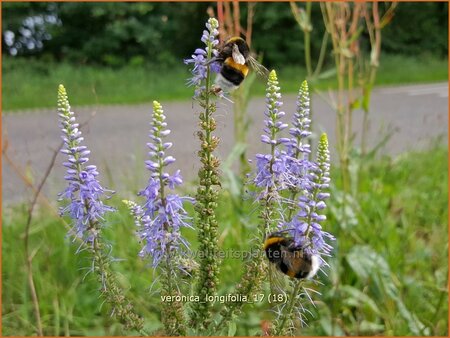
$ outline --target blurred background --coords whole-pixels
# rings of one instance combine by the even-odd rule
[[[71,93],[75,94],[78,104],[117,104],[150,102],[155,96],[171,100],[187,99],[192,91],[181,81],[172,81],[188,72],[180,60],[188,57],[198,45],[198,34],[202,31],[211,3],[55,3],[20,3],[3,3],[2,19],[3,94],[2,111],[54,107],[54,93],[48,89],[63,81]],[[383,52],[383,66],[378,84],[383,84],[441,81],[445,79],[448,33],[445,29],[447,22],[448,3],[431,2],[424,4],[405,3],[395,11],[395,18],[383,30],[382,46]],[[265,66],[286,73],[281,79],[296,91],[298,79],[302,77],[301,66],[306,65],[302,33],[288,3],[257,4],[253,9],[251,43],[252,49],[261,55]],[[325,29],[319,4],[313,4],[311,11],[311,49],[314,56],[319,54]],[[364,30],[361,34],[361,50],[370,53],[368,32]],[[247,25],[248,5],[242,4],[239,12],[244,29]],[[329,68],[333,63],[333,58],[326,57],[323,68]],[[26,76],[27,81],[19,81]]]
[[[86,256],[74,254],[77,248],[66,239],[67,224],[58,217],[57,194],[64,187],[61,155],[57,155],[61,140],[56,111],[57,85],[64,83],[92,154],[91,161],[99,166],[102,183],[118,192],[111,202],[123,212],[112,215],[107,235],[113,245],[113,256],[126,259],[115,266],[139,311],[146,317],[146,328],[153,332],[161,327],[156,297],[148,292],[153,276],[146,262],[137,258],[140,245],[134,238],[133,224],[119,201],[128,198],[136,200],[135,193],[144,187],[148,177],[144,165],[152,99],[162,102],[172,133],[173,153],[187,183],[186,192],[193,195],[198,166],[197,111],[191,98],[194,90],[186,85],[190,69],[183,63],[201,43],[200,39],[207,17],[216,16],[221,24],[221,39],[240,34],[246,38],[257,58],[268,68],[277,70],[288,117],[295,111],[296,94],[304,78],[309,80],[312,100],[313,146],[320,131],[329,135],[333,166],[331,199],[326,230],[338,237],[328,271],[313,288],[322,293],[308,317],[309,326],[298,331],[298,335],[448,335],[448,2],[410,3],[241,3],[234,1],[226,3],[100,3],[40,2],[2,3],[2,335],[130,335],[111,319],[99,298],[94,277],[85,277]],[[247,160],[265,149],[258,139],[262,129],[265,80],[251,74],[229,102],[220,102],[217,113],[223,180],[219,217],[222,249],[246,250],[257,220],[251,200],[240,202],[245,190],[241,177],[251,170]],[[237,335],[260,335],[272,317],[267,304],[246,307],[238,326]],[[243,262],[231,259],[223,261],[220,293],[231,293]],[[195,242],[195,232],[185,234]]]

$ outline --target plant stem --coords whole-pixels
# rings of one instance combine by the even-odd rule
[[[260,289],[263,282],[263,278],[265,269],[264,254],[260,248],[259,239],[257,237],[257,246],[251,251],[256,253],[256,257],[246,264],[243,275],[240,282],[236,288],[234,294],[240,297],[247,296],[247,299],[251,299]],[[216,333],[220,331],[233,317],[238,314],[246,303],[242,301],[226,303],[226,307],[221,312],[222,318],[219,323],[214,326],[213,332]]]
[[[201,97],[200,104],[204,110],[200,115],[200,126],[201,130],[198,134],[201,142],[201,147],[199,154],[202,165],[199,171],[199,176],[200,180],[197,192],[195,209],[197,214],[198,239],[200,243],[199,250],[202,254],[200,258],[200,271],[197,283],[196,293],[202,301],[193,304],[193,316],[190,323],[201,328],[205,328],[209,325],[210,315],[212,304],[204,301],[208,295],[214,295],[217,291],[217,276],[219,272],[219,263],[217,258],[218,244],[218,226],[215,215],[217,204],[218,192],[212,187],[220,185],[218,171],[219,161],[213,154],[220,140],[212,134],[216,127],[216,123],[211,114],[215,111],[215,104],[210,102],[210,97],[212,95],[211,72],[209,64],[207,68],[205,88]],[[212,56],[212,47],[208,48],[207,60],[210,60]]]
[[[234,104],[234,136],[236,144],[247,144],[248,118],[246,113],[248,104],[248,96],[249,88],[246,86],[251,86],[253,83],[252,79],[247,79],[245,83],[240,86],[233,94]],[[247,158],[246,149],[239,156],[239,169],[240,177],[244,178],[250,170],[250,167],[248,163]],[[244,186],[242,183],[241,188],[241,196],[244,192]]]
[[[134,329],[143,336],[147,336],[148,335],[143,328],[143,319],[135,313],[132,305],[125,296],[114,275],[110,268],[107,254],[105,254],[101,244],[99,234],[96,234],[90,250],[94,260],[94,272],[96,272],[98,280],[101,285],[101,290],[106,300],[113,308],[113,315],[124,325],[126,330]],[[94,233],[98,231],[94,223],[90,221],[90,231]]]
[[[49,165],[44,175],[44,176],[36,190],[28,212],[28,216],[25,229],[25,236],[24,241],[27,272],[28,281],[37,323],[37,333],[40,337],[43,335],[41,319],[40,313],[39,302],[34,282],[33,274],[32,269],[32,257],[29,252],[29,234],[32,220],[33,212],[35,206],[39,195],[50,173],[53,168],[58,154],[62,146],[57,149],[54,152]]]
[[[310,29],[309,27],[305,27],[304,31],[303,29],[304,34],[305,54],[305,59],[308,77],[309,79],[312,75],[311,52],[310,43]],[[310,1],[306,2],[306,13],[308,24],[310,24],[311,20],[311,8],[312,4]]]
[[[323,64],[325,57],[326,48],[328,43],[328,39],[329,33],[325,30],[322,40],[319,56],[315,71],[314,70],[313,78],[315,78],[320,74]]]
[[[294,281],[295,285],[291,294],[289,302],[287,309],[287,311],[283,311],[283,315],[280,323],[275,334],[275,336],[281,336],[283,332],[284,326],[287,320],[291,315],[292,311],[297,299],[297,295],[299,291],[303,281],[301,280],[296,280]]]
[[[162,302],[162,309],[161,313],[163,325],[164,325],[165,333],[170,336],[186,336],[186,331],[185,322],[183,310],[183,303],[176,301],[171,302]],[[168,255],[165,262],[165,266],[162,267],[162,271],[163,283],[161,292],[162,296],[175,296],[179,295],[179,291],[172,281],[172,276],[173,272],[172,268],[172,264]]]

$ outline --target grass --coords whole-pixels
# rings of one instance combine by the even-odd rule
[[[448,279],[448,227],[448,150],[440,146],[421,153],[408,153],[395,158],[365,158],[354,155],[352,164],[359,169],[352,182],[356,192],[343,206],[338,169],[332,172],[333,186],[326,228],[337,237],[327,276],[319,276],[323,285],[314,286],[323,296],[314,296],[317,307],[308,306],[315,317],[308,316],[308,325],[297,335],[448,335]],[[33,267],[45,335],[128,335],[113,321],[99,298],[98,287],[91,275],[85,275],[90,262],[84,254],[75,255],[77,246],[69,242],[63,222],[41,205],[32,224],[30,248],[35,253]],[[32,335],[37,331],[25,273],[23,241],[27,207],[23,205],[4,210],[2,217],[3,224],[2,281],[3,285],[2,318],[3,335]],[[149,288],[153,281],[151,269],[137,257],[140,247],[134,235],[133,223],[121,204],[119,195],[112,201],[121,211],[110,216],[106,235],[113,245],[113,256],[125,259],[113,265],[120,276],[120,280],[136,304],[137,309],[146,319],[146,329],[151,332],[160,329],[159,295],[150,293]],[[223,190],[219,204],[220,244],[223,249],[246,250],[258,219],[249,199],[237,209],[233,205],[237,196],[229,190]],[[272,319],[268,303],[261,303],[254,306],[246,306],[237,323],[237,335],[261,334],[261,319]],[[238,259],[228,258],[223,261],[220,278],[220,293],[229,293],[238,279],[243,262]],[[189,231],[186,235],[195,242],[195,232]],[[219,334],[227,334],[226,328]]]
[[[126,104],[136,104],[150,102],[156,98],[161,101],[180,100],[190,100],[192,90],[185,85],[190,72],[182,65],[169,68],[150,66],[129,66],[117,69],[103,67],[81,66],[64,63],[49,63],[28,59],[14,59],[3,56],[2,63],[3,80],[2,85],[2,111],[12,111],[42,108],[53,108],[55,104],[55,92],[58,84],[63,83],[67,89],[77,100],[72,103],[77,106],[87,105]],[[425,82],[448,81],[448,61],[429,57],[383,56],[377,79],[377,86]],[[296,93],[301,82],[305,76],[304,68],[284,65],[278,75],[284,90],[288,93]],[[316,88],[321,89],[335,88],[335,80],[333,74],[329,72],[329,77],[318,81]],[[256,81],[256,85],[252,89],[253,95],[264,96],[264,81]]]

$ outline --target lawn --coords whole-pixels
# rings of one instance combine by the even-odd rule
[[[321,285],[312,286],[323,294],[315,295],[316,307],[309,305],[308,326],[296,333],[303,335],[448,335],[448,255],[448,149],[436,147],[425,152],[403,154],[395,158],[353,158],[354,168],[359,168],[359,175],[352,182],[356,192],[343,206],[338,170],[332,171],[332,185],[328,220],[323,226],[337,238],[327,275],[320,274]],[[78,245],[68,240],[64,223],[47,206],[39,205],[30,233],[30,248],[34,255],[33,270],[45,335],[129,335],[110,316],[106,305],[102,303],[94,277],[86,272],[90,262],[84,254],[74,255]],[[11,209],[3,210],[2,281],[3,285],[2,318],[3,335],[33,335],[37,331],[26,275],[24,252],[24,226],[27,214],[27,206],[19,205]],[[123,212],[111,214],[106,235],[113,247],[112,255],[121,260],[114,264],[114,269],[119,272],[120,281],[136,304],[137,311],[146,318],[145,326],[150,333],[160,329],[159,295],[150,292],[153,276],[148,264],[137,257],[140,247],[136,239],[133,222],[124,209],[119,191],[112,202]],[[259,220],[250,199],[246,199],[237,212],[232,203],[233,195],[229,190],[223,190],[219,203],[220,245],[223,250],[249,250],[248,242]],[[270,304],[262,303],[253,307],[246,305],[237,325],[237,335],[261,334],[261,318],[271,320]],[[220,293],[228,293],[237,281],[242,270],[242,260],[229,258],[222,262],[220,281]],[[195,233],[190,229],[186,236],[195,243]],[[227,327],[220,334],[227,334]]]
[[[47,63],[30,59],[13,59],[9,57],[2,57],[2,112],[42,108],[53,108],[55,104],[55,89],[61,82],[76,100],[73,105],[135,104],[149,102],[156,97],[159,101],[180,100],[189,100],[192,94],[192,89],[186,86],[186,80],[189,76],[189,71],[180,61],[180,65],[175,67],[139,66],[129,66],[117,69],[64,63]],[[376,84],[377,86],[448,81],[448,61],[429,57],[417,57],[391,56],[387,55],[382,57]],[[292,66],[284,66],[277,72],[284,90],[288,93],[297,93],[299,84],[305,77],[304,68]],[[317,89],[335,88],[335,79],[332,72],[328,72],[328,77],[320,80],[316,85]],[[252,94],[260,96],[264,95],[265,80],[256,82],[252,89]]]

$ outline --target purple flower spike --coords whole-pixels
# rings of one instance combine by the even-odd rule
[[[324,190],[329,188],[329,181],[330,159],[328,147],[328,142],[326,134],[322,134],[319,142],[317,160],[315,164],[311,169],[307,178],[309,182],[309,187],[305,190],[303,195],[299,199],[298,205],[300,210],[287,227],[291,228],[294,235],[295,240],[297,244],[309,243],[307,251],[312,254],[316,254],[329,255],[332,249],[330,245],[325,242],[325,239],[334,240],[333,236],[327,232],[323,231],[320,223],[326,220],[326,216],[321,213],[326,207],[325,199],[329,197],[329,193],[324,193]],[[308,226],[305,228],[305,223]]]
[[[290,144],[289,151],[290,154],[297,158],[300,153],[304,153],[304,158],[308,158],[310,152],[310,148],[309,144],[304,142],[304,139],[311,135],[310,128],[310,102],[308,85],[306,79],[302,84],[298,94],[297,101],[297,109],[294,115],[293,124],[294,127],[289,130],[289,132],[293,137]]]
[[[104,189],[100,184],[96,178],[99,174],[95,165],[87,165],[89,152],[86,146],[81,145],[83,138],[74,114],[71,110],[66,91],[64,86],[60,85],[58,89],[58,114],[60,118],[60,122],[63,135],[64,146],[61,152],[69,157],[63,164],[67,169],[64,179],[68,182],[68,186],[64,191],[59,194],[60,199],[67,199],[71,202],[60,209],[61,215],[69,214],[75,223],[70,233],[86,242],[92,242],[96,237],[100,228],[100,221],[104,221],[105,212],[115,211],[115,209],[102,203],[102,198],[109,197],[105,193],[112,193],[112,191]]]
[[[335,239],[332,235],[322,230],[321,224],[327,219],[323,212],[326,207],[325,199],[331,195],[326,191],[329,187],[330,179],[329,175],[330,161],[326,134],[322,135],[319,144],[317,161],[310,161],[310,145],[304,140],[310,136],[310,102],[307,81],[303,82],[298,95],[296,112],[293,121],[293,127],[289,129],[290,138],[280,137],[280,132],[288,126],[280,119],[286,114],[279,109],[282,105],[276,74],[273,70],[269,76],[266,92],[266,105],[264,125],[264,133],[261,137],[261,142],[270,146],[270,154],[256,154],[256,172],[253,176],[253,182],[260,191],[257,199],[265,201],[265,208],[271,210],[263,212],[262,217],[264,219],[265,231],[269,233],[275,230],[289,231],[294,238],[297,245],[303,247],[310,255],[329,255],[332,248],[326,241]]]
[[[150,136],[152,142],[148,143],[150,160],[146,161],[146,166],[151,174],[146,188],[138,194],[146,198],[143,208],[139,208],[134,204],[128,204],[133,215],[139,225],[138,232],[140,238],[144,242],[144,246],[140,253],[142,257],[149,255],[152,259],[152,265],[156,268],[163,258],[169,259],[173,254],[180,255],[188,248],[187,242],[181,236],[181,227],[191,227],[190,223],[191,219],[183,207],[183,202],[193,202],[193,198],[181,197],[176,194],[167,194],[167,189],[172,190],[183,183],[179,169],[171,176],[166,170],[168,166],[175,162],[175,157],[165,155],[165,151],[171,147],[172,143],[163,140],[170,134],[170,130],[166,129],[167,125],[162,107],[158,102],[154,100]]]
[[[264,133],[261,137],[261,142],[270,145],[271,149],[271,154],[256,154],[256,161],[257,170],[253,181],[257,187],[262,187],[263,191],[258,198],[266,198],[269,191],[281,191],[294,183],[289,168],[290,157],[286,151],[279,148],[289,143],[291,139],[279,137],[279,133],[289,126],[280,120],[286,113],[279,110],[282,105],[276,72],[273,69],[270,73],[266,90],[266,105],[264,125]]]

